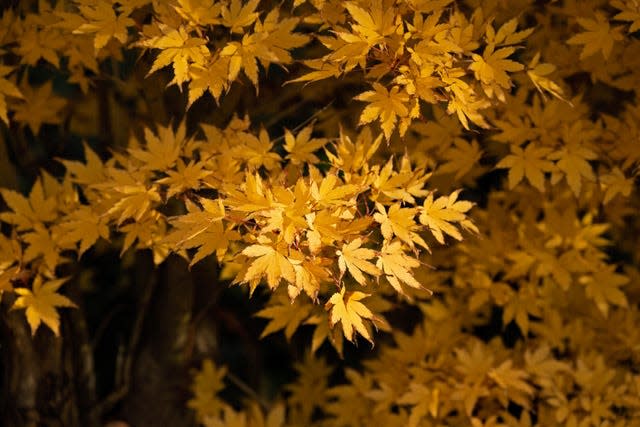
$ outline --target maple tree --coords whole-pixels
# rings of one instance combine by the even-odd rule
[[[258,426],[633,426],[640,422],[640,287],[636,180],[640,165],[639,51],[640,5],[636,0],[536,1],[476,0],[247,0],[32,0],[4,7],[0,23],[0,277],[2,356],[7,366],[1,416],[11,425],[96,425],[113,418],[140,425]],[[264,367],[270,356],[278,358],[278,366]]]

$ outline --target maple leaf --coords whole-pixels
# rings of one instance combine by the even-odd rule
[[[621,27],[611,28],[607,17],[602,13],[598,11],[595,14],[595,19],[583,18],[577,18],[577,21],[586,31],[576,35],[567,40],[567,43],[571,45],[584,45],[579,58],[582,60],[600,51],[607,60],[613,48],[615,41],[620,41],[624,38],[620,33]]]
[[[127,27],[135,26],[135,21],[126,15],[122,13],[118,15],[111,1],[102,0],[84,3],[78,6],[82,15],[88,20],[72,32],[75,34],[95,34],[94,45],[96,52],[106,46],[109,41],[113,38],[117,39],[122,44],[126,43],[128,34]]]
[[[564,100],[562,88],[557,84],[545,76],[547,76],[556,70],[556,68],[553,64],[547,63],[540,63],[540,52],[537,52],[531,61],[527,66],[527,74],[540,93],[544,96],[544,90],[550,93],[558,99]]]
[[[634,184],[634,177],[626,178],[623,172],[618,167],[614,167],[610,173],[599,176],[601,186],[605,193],[603,201],[603,205],[608,203],[619,194],[625,197],[629,197],[632,191]]]
[[[504,307],[502,319],[504,325],[509,324],[513,319],[524,335],[529,333],[529,315],[541,317],[541,312],[538,301],[538,296],[535,290],[535,285],[529,285],[525,282],[521,286],[516,293],[513,293]]]
[[[402,289],[401,282],[415,289],[423,289],[423,287],[413,276],[409,270],[420,266],[420,261],[405,254],[401,242],[397,240],[385,244],[380,252],[376,265],[384,272],[385,277],[396,291],[402,295],[406,295]]]
[[[261,47],[258,43],[258,35],[254,34],[245,34],[241,42],[230,42],[221,50],[220,55],[229,58],[228,80],[233,81],[237,79],[239,72],[243,70],[245,75],[249,78],[256,88],[258,88],[258,67],[256,59],[259,51]],[[267,54],[269,51],[262,51],[263,54]],[[269,60],[275,60],[275,57],[270,57]]]
[[[379,134],[374,140],[370,127],[363,127],[355,142],[352,142],[350,137],[344,133],[342,129],[340,131],[340,137],[335,147],[336,154],[333,154],[329,149],[325,148],[325,153],[334,167],[347,172],[357,172],[366,166],[379,148],[383,139],[383,135]]]
[[[579,282],[585,286],[585,292],[587,296],[593,300],[602,314],[607,317],[610,305],[613,304],[624,308],[628,307],[628,301],[625,294],[619,287],[627,284],[630,280],[627,276],[615,272],[616,266],[614,265],[601,266],[593,275],[587,275],[580,277]]]
[[[98,184],[94,187],[98,189],[106,187],[113,191],[115,197],[110,201],[114,203],[107,211],[108,215],[120,214],[117,223],[119,225],[127,219],[132,218],[138,221],[150,211],[154,202],[160,202],[161,198],[156,184],[149,185],[142,181],[143,176],[140,173],[132,174],[127,171],[119,169],[109,169],[109,181],[104,184]]]
[[[223,6],[221,12],[222,17],[221,24],[230,28],[233,33],[244,33],[244,27],[248,27],[255,22],[259,15],[255,10],[259,3],[259,0],[250,0],[247,4],[243,5],[241,0],[231,0],[230,5],[228,6]]]
[[[468,67],[475,72],[475,78],[486,84],[490,84],[494,82],[504,89],[509,89],[511,86],[511,80],[507,72],[514,72],[524,70],[524,65],[506,58],[515,52],[515,47],[510,47],[494,50],[493,46],[489,45],[485,49],[482,56],[476,54],[472,54],[473,63]]]
[[[287,81],[285,84],[301,82],[307,82],[309,83],[333,77],[338,77],[343,72],[338,64],[328,63],[322,59],[303,60],[304,65],[314,70],[307,73],[298,78]]]
[[[227,204],[237,210],[248,212],[260,211],[270,209],[274,203],[273,196],[270,190],[266,188],[259,174],[257,172],[254,174],[247,174],[244,183],[244,188],[238,189],[235,183],[228,191],[228,197],[225,201]]]
[[[14,291],[18,296],[11,309],[26,309],[25,314],[33,335],[42,322],[53,331],[57,337],[59,334],[59,316],[56,307],[76,307],[76,305],[66,297],[56,292],[67,279],[48,280],[43,282],[43,278],[38,274],[32,284],[32,289],[22,288],[15,288]]]
[[[261,334],[260,339],[283,328],[285,336],[289,341],[299,326],[308,318],[311,313],[313,306],[305,302],[296,302],[292,304],[287,300],[283,298],[276,303],[257,312],[254,316],[271,319]]]
[[[189,69],[190,64],[197,64],[204,65],[209,57],[210,52],[206,45],[206,40],[198,37],[191,37],[185,27],[181,26],[177,29],[161,23],[157,25],[163,35],[152,39],[140,42],[141,46],[162,50],[154,62],[150,70],[148,71],[147,76],[152,74],[158,70],[172,64],[174,72],[174,77],[170,83],[180,85],[184,82],[190,80]]]
[[[0,234],[0,298],[3,292],[8,291],[13,291],[13,287],[12,280],[21,272],[20,263],[22,259],[22,247],[15,234],[9,238],[2,234]]]
[[[492,25],[487,25],[485,29],[485,34],[488,44],[497,46],[506,45],[512,45],[517,44],[525,40],[534,30],[534,28],[530,28],[522,31],[516,32],[518,22],[518,18],[513,18],[501,26],[496,33]]]
[[[0,64],[0,118],[5,124],[9,124],[7,112],[7,102],[6,98],[11,97],[19,99],[23,98],[22,94],[15,84],[5,78],[9,74],[13,71],[13,68],[2,64]]]
[[[557,160],[556,165],[559,170],[563,172],[569,186],[577,197],[580,193],[583,178],[592,181],[596,179],[588,160],[594,160],[599,156],[590,149],[578,143],[571,139],[567,139],[568,143],[564,145],[561,149],[548,155],[548,159]],[[576,135],[579,130],[571,128],[576,132],[572,135]]]
[[[409,116],[410,112],[406,104],[409,102],[409,95],[405,92],[401,90],[399,86],[393,86],[389,92],[381,83],[374,82],[373,85],[374,90],[362,93],[353,99],[369,102],[363,111],[360,117],[359,124],[361,125],[369,123],[376,119],[379,119],[386,139],[389,140],[394,129],[398,118],[404,118]]]
[[[326,138],[311,138],[313,128],[313,124],[302,129],[295,137],[288,129],[285,129],[285,136],[284,134],[285,143],[283,148],[288,152],[287,157],[293,165],[310,164],[316,164],[320,161],[313,153],[323,147],[328,141]]]
[[[338,263],[340,271],[342,275],[348,270],[354,279],[361,285],[366,285],[366,279],[362,273],[363,271],[368,274],[376,276],[380,275],[381,271],[371,263],[366,260],[376,257],[376,251],[361,247],[363,241],[359,237],[350,242],[343,244],[342,248],[336,251],[336,255],[338,255]]]
[[[344,5],[347,10],[356,23],[351,24],[352,29],[364,40],[372,47],[382,42],[386,36],[393,34],[396,30],[398,25],[395,20],[396,10],[392,7],[384,7],[382,0],[373,0],[366,5],[370,8],[370,13],[353,2],[346,2]]]
[[[143,129],[146,143],[145,149],[137,148],[129,148],[128,151],[131,156],[143,162],[142,169],[155,170],[163,171],[173,166],[176,162],[181,151],[182,146],[185,142],[186,123],[182,122],[175,133],[173,131],[170,126],[165,127],[159,126],[157,135],[148,128]]]
[[[267,283],[271,289],[275,289],[278,285],[281,279],[283,278],[290,283],[296,283],[296,273],[291,261],[276,248],[270,245],[256,244],[243,249],[242,254],[247,256],[256,258],[247,269],[242,280],[246,282],[256,281],[265,276],[267,277]]]
[[[165,242],[179,248],[191,249],[192,248],[199,248],[190,263],[191,267],[207,256],[215,252],[218,260],[222,260],[228,249],[231,241],[240,240],[240,234],[233,230],[227,229],[222,221],[225,217],[225,208],[221,199],[213,200],[201,198],[199,200],[202,210],[191,203],[187,203],[188,213],[171,219],[170,223],[174,226],[174,230],[166,237]]]
[[[54,234],[54,230],[50,230],[37,223],[33,230],[22,235],[23,239],[28,245],[24,253],[24,262],[30,262],[42,256],[46,265],[50,271],[54,271],[61,259],[58,235]]]
[[[616,20],[628,21],[632,22],[628,30],[629,34],[636,32],[640,27],[640,4],[636,0],[632,0],[624,2],[621,0],[613,0],[609,3],[612,6],[621,11],[612,18]]]
[[[233,157],[236,158],[247,165],[249,171],[254,171],[263,167],[269,171],[278,169],[282,160],[279,154],[273,151],[274,143],[270,139],[267,130],[262,128],[257,136],[244,132],[237,135],[238,141],[236,146],[231,149]]]
[[[58,52],[63,49],[66,42],[59,29],[50,26],[45,23],[43,18],[39,23],[35,19],[30,22],[23,22],[25,27],[17,40],[19,44],[13,51],[20,56],[20,63],[36,66],[41,58],[58,68],[60,67],[60,57]]]
[[[399,172],[393,171],[393,158],[389,159],[385,166],[381,168],[377,165],[372,168],[375,178],[373,184],[373,188],[377,189],[386,196],[393,200],[400,200],[407,203],[415,204],[415,197],[424,197],[429,193],[424,188],[424,184],[430,177],[432,173],[426,173],[424,169],[416,168],[414,171],[407,156],[403,156],[401,163],[401,168]]]
[[[166,170],[167,177],[157,180],[158,183],[167,185],[169,186],[166,197],[170,198],[175,195],[190,190],[196,190],[201,188],[203,180],[214,172],[205,169],[206,165],[205,162],[196,162],[192,159],[187,165],[183,160],[179,158],[176,163],[176,170]]]
[[[479,110],[489,107],[491,103],[486,99],[479,99],[470,87],[461,80],[455,78],[450,85],[444,88],[453,94],[450,98],[447,107],[447,113],[452,114],[455,112],[460,122],[466,130],[470,130],[468,121],[470,120],[476,124],[484,128],[489,128],[490,126],[479,112]]]
[[[179,13],[184,19],[188,21],[190,26],[204,26],[220,24],[221,22],[220,17],[222,10],[222,5],[212,0],[177,0],[177,5],[173,6],[177,13]]]
[[[512,189],[525,177],[537,189],[542,192],[545,190],[544,183],[544,172],[550,172],[556,169],[552,161],[543,159],[551,152],[551,148],[542,147],[538,147],[533,143],[529,143],[524,150],[517,145],[511,145],[512,154],[505,156],[496,166],[496,168],[509,168],[508,180],[510,189]]]
[[[219,367],[215,365],[211,359],[204,359],[202,363],[201,367],[194,376],[191,386],[193,397],[187,401],[187,406],[195,410],[199,416],[210,416],[217,415],[223,406],[223,401],[216,395],[225,387],[224,382],[224,378],[227,372],[227,368],[223,366]]]
[[[540,385],[544,388],[551,387],[553,383],[553,379],[561,372],[566,372],[570,371],[568,365],[554,358],[551,352],[548,344],[543,344],[533,351],[529,350],[525,351],[524,358],[526,371],[530,373],[534,382]]]
[[[422,384],[415,382],[411,382],[408,391],[398,399],[397,403],[403,405],[412,405],[407,427],[418,427],[421,421],[425,416],[429,415],[434,418],[438,416],[438,409],[440,401],[438,388],[429,388]]]
[[[323,178],[319,186],[316,181],[311,182],[310,192],[313,199],[318,205],[323,206],[351,205],[350,201],[345,201],[345,199],[350,198],[360,191],[360,187],[354,184],[338,185],[342,183],[340,179],[334,174],[329,174]]]
[[[83,143],[85,156],[85,162],[65,160],[61,160],[67,171],[71,176],[71,180],[75,183],[86,185],[90,185],[104,182],[106,177],[105,166],[100,158],[90,147],[86,142]]]
[[[23,81],[21,85],[21,91],[24,96],[24,102],[15,105],[14,109],[15,113],[13,117],[15,121],[27,124],[34,134],[38,134],[43,124],[60,124],[62,121],[61,113],[63,109],[67,104],[66,99],[56,96],[53,92],[52,80],[38,87],[33,87],[27,84]]]
[[[300,21],[298,18],[293,18],[279,19],[279,9],[275,8],[270,11],[262,22],[257,21],[254,30],[260,37],[260,44],[264,49],[269,51],[268,55],[260,54],[258,55],[263,62],[263,66],[267,66],[271,62],[283,64],[287,64],[292,62],[292,58],[289,52],[291,49],[303,46],[312,39],[307,35],[293,32],[294,29]]]
[[[63,231],[57,242],[62,246],[79,243],[78,252],[78,257],[81,257],[84,252],[88,249],[101,237],[107,241],[109,238],[109,229],[105,218],[95,213],[93,209],[89,206],[82,206],[70,213],[60,225]]]
[[[510,360],[506,360],[497,367],[490,370],[487,375],[491,379],[500,387],[509,393],[509,399],[519,404],[525,405],[529,402],[528,398],[534,394],[535,389],[528,381],[529,375],[526,371],[512,367],[514,361]]]
[[[345,292],[344,286],[339,293],[334,293],[325,305],[325,309],[330,311],[330,323],[332,328],[337,322],[341,322],[343,334],[349,341],[354,342],[355,338],[355,332],[357,332],[372,344],[373,342],[369,333],[363,322],[363,319],[374,320],[375,315],[360,301],[370,295],[358,291],[350,292]]]
[[[396,203],[391,206],[387,212],[382,204],[376,201],[376,207],[378,212],[374,214],[374,220],[380,224],[382,235],[386,241],[391,241],[394,235],[396,236],[413,248],[415,242],[426,249],[429,249],[425,241],[415,232],[419,227],[414,218],[417,213],[417,208],[402,208],[400,204]]]
[[[29,198],[26,198],[22,195],[12,190],[4,189],[0,189],[0,193],[7,205],[13,212],[0,212],[0,219],[16,226],[19,231],[29,229],[46,222],[50,222],[55,220],[57,216],[57,201],[55,197],[47,197],[42,183],[42,179],[38,179],[34,184],[29,194]]]
[[[438,242],[444,245],[444,233],[458,240],[462,240],[462,236],[453,223],[459,223],[463,228],[478,233],[478,228],[464,215],[472,208],[473,203],[466,201],[456,201],[461,190],[456,190],[448,196],[442,196],[435,200],[432,192],[428,195],[424,202],[419,219],[422,224],[427,226]]]
[[[317,256],[309,260],[291,260],[295,271],[296,279],[295,284],[288,285],[288,293],[289,297],[292,302],[296,299],[300,292],[303,291],[316,303],[320,287],[320,283],[329,279],[330,275],[325,266],[331,262],[325,258]]]
[[[214,99],[218,102],[221,95],[224,90],[228,89],[228,84],[227,75],[229,67],[229,57],[222,56],[214,59],[212,58],[208,63],[202,64],[195,63],[190,65],[189,70],[189,74],[191,78],[189,85],[189,91],[187,108],[190,108],[196,100],[203,96],[205,92],[209,92]]]
[[[473,168],[478,166],[482,157],[483,153],[476,139],[469,142],[462,138],[455,138],[453,145],[443,152],[443,158],[449,160],[438,169],[438,173],[455,173],[454,179],[458,180],[470,172]]]

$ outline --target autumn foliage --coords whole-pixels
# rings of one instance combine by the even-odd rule
[[[178,257],[191,267],[212,266],[210,280],[197,286],[240,289],[247,301],[264,301],[252,314],[264,320],[261,337],[284,334],[293,360],[293,380],[270,391],[240,383],[219,350],[185,350],[194,374],[183,379],[191,391],[184,401],[195,423],[206,426],[576,426],[640,426],[640,288],[636,178],[640,164],[640,2],[633,0],[537,1],[527,0],[298,0],[279,2],[264,0],[42,0],[4,9],[0,26],[0,108],[4,210],[0,211],[0,292],[6,310],[23,312],[32,334],[61,334],[61,316],[86,310],[79,278],[99,254],[115,249],[125,259],[140,251],[150,253],[156,266]],[[19,171],[21,153],[40,152],[36,167]],[[191,312],[186,321],[195,331],[199,315]],[[243,396],[224,393],[240,384]],[[8,180],[12,170],[21,180]]]

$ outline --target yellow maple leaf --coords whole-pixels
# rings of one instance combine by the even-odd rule
[[[255,10],[259,3],[259,0],[250,0],[247,4],[243,5],[241,0],[231,0],[229,6],[223,6],[221,12],[222,17],[221,24],[230,28],[233,33],[244,33],[244,27],[249,26],[255,22],[259,15]]]
[[[0,189],[0,193],[8,207],[14,212],[4,212],[0,213],[0,219],[16,226],[18,231],[23,230],[30,229],[39,224],[54,221],[57,217],[57,202],[56,198],[45,193],[44,187],[42,183],[42,179],[37,179],[32,188],[28,198],[12,190],[4,189]]]
[[[189,86],[189,94],[187,107],[190,108],[196,100],[203,96],[205,92],[209,92],[214,99],[218,102],[222,92],[228,89],[228,82],[227,75],[229,67],[229,57],[225,56],[220,56],[204,64],[193,63],[189,68],[189,72],[191,79]]]
[[[145,148],[128,148],[130,156],[143,162],[142,170],[154,170],[163,171],[173,166],[176,162],[181,151],[182,146],[185,142],[186,127],[186,123],[182,122],[175,133],[169,125],[168,127],[158,126],[157,134],[153,132],[148,128],[144,128],[144,133],[146,144]]]
[[[109,238],[109,230],[106,219],[98,214],[89,206],[82,206],[70,213],[61,224],[62,232],[57,242],[62,246],[79,244],[78,251],[78,257],[81,257],[84,252],[88,249],[101,237],[107,241]]]
[[[498,46],[514,45],[523,42],[534,30],[534,28],[525,29],[525,30],[517,32],[518,18],[512,18],[512,19],[503,24],[496,32],[490,22],[485,29],[485,36],[489,45]]]
[[[462,240],[462,236],[454,223],[458,223],[464,228],[471,231],[478,232],[477,227],[469,220],[465,214],[472,208],[473,203],[466,201],[458,201],[457,198],[461,190],[456,190],[448,196],[442,196],[434,200],[433,193],[429,194],[424,202],[419,219],[422,224],[427,226],[438,242],[444,245],[444,233],[458,240]]]
[[[338,266],[342,275],[348,270],[354,279],[361,285],[366,285],[366,279],[362,273],[363,271],[368,274],[376,276],[380,275],[381,271],[374,265],[368,261],[376,256],[376,251],[366,248],[361,247],[363,241],[359,237],[350,242],[343,244],[342,249],[335,251],[338,256]]]
[[[141,46],[162,50],[155,60],[147,75],[149,75],[160,69],[172,64],[174,72],[174,77],[170,83],[180,85],[184,82],[190,80],[189,69],[190,64],[197,64],[204,65],[209,57],[210,52],[206,45],[206,40],[199,37],[191,37],[184,25],[176,29],[167,25],[160,23],[158,26],[163,35],[152,39],[140,42]]]
[[[370,12],[362,8],[353,2],[346,2],[344,5],[347,10],[356,23],[351,24],[351,29],[369,44],[370,48],[384,41],[384,37],[394,34],[398,26],[396,19],[396,10],[392,7],[384,7],[382,0],[374,0],[366,3],[369,8]]]
[[[563,173],[569,186],[575,195],[578,196],[582,187],[582,180],[585,179],[591,181],[595,180],[595,176],[592,168],[588,161],[598,158],[597,154],[585,146],[567,137],[566,141],[570,141],[559,150],[548,155],[548,159],[557,160],[556,164],[557,168]],[[568,136],[572,134],[575,138],[580,130],[577,126],[571,126],[571,131],[565,130]]]
[[[354,184],[350,184],[340,185],[342,182],[339,177],[334,174],[329,174],[323,178],[319,186],[316,181],[311,181],[310,191],[312,198],[317,205],[325,207],[342,205],[349,206],[353,205],[351,198],[353,196],[360,191],[360,187]]]
[[[11,97],[19,99],[23,98],[22,94],[15,84],[5,78],[7,75],[13,71],[13,68],[2,64],[0,64],[0,118],[5,124],[9,124],[7,112],[7,102],[6,98]]]
[[[437,171],[439,173],[455,173],[454,179],[458,180],[470,172],[475,168],[479,168],[480,161],[483,153],[477,140],[473,139],[471,142],[459,137],[454,139],[453,145],[443,151],[442,157],[448,161],[441,166]]]
[[[546,76],[554,72],[556,68],[553,64],[547,63],[540,63],[540,53],[538,51],[527,67],[527,74],[535,86],[544,98],[544,91],[547,91],[557,98],[566,101],[563,96],[563,90],[561,87]]]
[[[224,380],[227,370],[224,366],[219,367],[215,365],[211,359],[204,359],[200,368],[196,373],[191,384],[191,390],[193,397],[187,401],[187,406],[195,410],[199,417],[213,416],[217,416],[223,405],[223,402],[217,394],[225,387]]]
[[[544,183],[544,172],[552,172],[555,168],[554,163],[544,158],[551,152],[551,149],[544,147],[536,147],[535,143],[530,143],[524,150],[517,145],[511,145],[512,154],[508,155],[497,164],[495,168],[509,168],[508,180],[510,189],[512,189],[525,177],[536,188],[542,192],[545,190]]]
[[[363,319],[374,320],[375,315],[360,301],[370,295],[358,291],[352,292],[345,292],[344,286],[339,293],[334,293],[325,305],[325,309],[330,311],[330,323],[332,328],[337,322],[341,322],[344,337],[353,342],[355,338],[355,332],[357,332],[371,343],[373,342],[369,332],[363,323]]]
[[[513,361],[511,360],[506,360],[497,367],[490,370],[487,375],[490,378],[500,387],[509,391],[512,399],[517,394],[533,395],[535,390],[533,386],[527,381],[529,378],[529,374],[524,370],[512,367]]]
[[[258,281],[264,276],[266,276],[268,285],[271,289],[275,289],[283,278],[290,283],[296,283],[296,277],[295,270],[290,260],[276,248],[272,246],[263,244],[255,244],[243,249],[242,254],[247,256],[256,258],[251,264],[245,272],[242,280],[246,282],[253,282]]]
[[[391,241],[394,235],[413,248],[415,242],[424,248],[428,250],[428,245],[416,232],[419,228],[414,219],[418,211],[417,208],[402,208],[400,203],[396,203],[391,206],[387,212],[384,206],[380,203],[376,201],[376,207],[378,212],[374,214],[374,220],[380,224],[382,235],[386,241]]]
[[[515,72],[524,69],[523,65],[517,62],[506,58],[515,52],[515,47],[510,47],[494,50],[493,46],[489,45],[485,49],[482,56],[476,54],[472,54],[473,63],[468,67],[475,72],[475,78],[486,84],[490,84],[494,82],[504,89],[509,89],[511,86],[511,80],[507,72]]]
[[[407,255],[403,249],[402,242],[395,240],[384,245],[380,253],[376,265],[384,272],[385,277],[396,291],[402,295],[405,294],[401,286],[401,282],[415,289],[423,289],[422,285],[413,277],[410,270],[420,266],[420,262],[416,259]]]
[[[190,263],[190,267],[207,256],[215,252],[218,260],[222,260],[228,249],[231,241],[237,240],[241,237],[239,233],[226,227],[222,220],[225,218],[225,208],[221,199],[213,200],[200,198],[199,202],[202,208],[196,207],[194,203],[187,203],[188,213],[171,219],[170,222],[174,228],[170,234],[165,238],[165,242],[176,248],[182,248],[186,249],[199,248]]]
[[[105,167],[99,156],[91,149],[87,142],[83,143],[85,155],[85,162],[78,161],[62,160],[61,161],[70,175],[72,182],[85,185],[90,185],[104,182],[106,176],[105,173]]]
[[[66,297],[56,292],[67,279],[48,280],[44,282],[42,277],[38,274],[33,282],[31,290],[24,288],[15,288],[15,293],[19,295],[11,309],[26,309],[26,317],[33,335],[42,322],[51,329],[57,337],[59,334],[59,316],[56,307],[76,307],[76,305]]]
[[[72,32],[75,34],[95,34],[94,45],[96,52],[104,47],[113,37],[122,43],[126,43],[128,34],[127,27],[135,26],[135,21],[123,13],[117,14],[112,1],[104,0],[86,2],[78,6],[82,15],[88,22],[84,23]]]
[[[4,291],[13,291],[13,281],[20,272],[21,270],[20,266],[22,259],[22,246],[17,238],[17,233],[14,232],[14,235],[9,238],[2,234],[0,234],[0,299]]]
[[[596,270],[592,275],[585,275],[579,278],[579,282],[585,286],[585,292],[588,297],[593,300],[597,307],[606,318],[611,304],[626,308],[629,304],[626,294],[619,287],[626,285],[631,280],[626,275],[615,272],[617,266],[613,265],[605,265]]]
[[[624,173],[617,167],[614,167],[608,174],[600,175],[600,184],[605,193],[603,201],[603,205],[608,203],[619,194],[624,197],[629,197],[634,187],[634,177],[626,178]]]
[[[24,80],[20,88],[25,102],[17,103],[14,108],[15,112],[13,119],[18,122],[25,124],[31,129],[34,134],[38,134],[43,124],[60,124],[62,120],[61,112],[67,104],[65,99],[54,94],[53,89],[52,80],[38,87],[32,87]]]
[[[175,195],[190,190],[197,190],[201,188],[203,180],[212,174],[212,171],[206,170],[206,166],[205,162],[196,162],[192,159],[187,165],[182,159],[178,158],[176,165],[176,170],[166,170],[167,177],[157,180],[158,183],[168,185],[166,197],[170,198]]]
[[[445,88],[452,95],[447,106],[447,113],[450,114],[456,113],[459,120],[465,129],[470,130],[469,120],[484,128],[491,128],[485,120],[483,116],[478,111],[489,107],[491,103],[486,99],[480,98],[476,95],[471,87],[457,77],[453,79],[442,79],[451,84]]]
[[[287,152],[287,157],[293,165],[312,164],[316,164],[320,161],[317,156],[312,154],[324,146],[329,141],[324,138],[312,138],[313,125],[309,125],[298,132],[296,136],[287,129],[286,128],[284,137],[285,141],[284,148]]]
[[[612,18],[618,20],[627,21],[632,22],[628,30],[629,34],[636,32],[640,27],[640,3],[636,0],[629,0],[625,1],[619,0],[610,0],[610,5],[621,11]]]
[[[617,27],[611,28],[607,17],[599,11],[595,13],[595,19],[583,18],[577,18],[578,23],[587,31],[578,34],[570,38],[567,43],[571,45],[584,45],[579,58],[582,60],[600,51],[607,60],[613,48],[615,41],[620,41],[624,38],[621,33],[621,27]]]
[[[261,338],[278,331],[284,329],[285,336],[289,341],[299,326],[308,318],[311,313],[313,306],[305,300],[298,300],[292,303],[284,297],[277,301],[272,303],[273,304],[255,313],[255,316],[263,318],[270,319],[269,322],[261,334]]]
[[[109,181],[102,184],[97,184],[93,187],[104,190],[107,189],[113,192],[114,197],[109,200],[112,205],[107,211],[108,215],[120,214],[117,223],[119,225],[127,219],[132,218],[138,221],[144,216],[151,211],[154,203],[161,201],[158,185],[156,184],[148,185],[143,179],[144,175],[140,173],[132,173],[120,169],[110,168],[108,171]]]
[[[342,72],[340,65],[327,62],[323,59],[313,59],[311,60],[304,60],[303,64],[315,71],[311,71],[295,79],[287,81],[286,83],[307,82],[309,83],[333,77],[338,77]]]
[[[282,64],[287,64],[292,62],[292,58],[288,50],[302,46],[312,39],[305,34],[297,33],[293,31],[300,21],[298,18],[291,18],[279,19],[280,13],[278,8],[273,8],[267,15],[262,22],[257,20],[254,30],[258,35],[260,39],[261,51],[268,51],[268,55],[259,53],[259,57],[265,67],[272,62]]]
[[[361,125],[369,123],[377,119],[379,120],[386,139],[389,140],[394,129],[398,118],[406,118],[410,116],[409,104],[409,95],[402,89],[398,86],[393,86],[389,92],[381,83],[374,82],[373,85],[374,90],[365,92],[358,95],[354,99],[367,102],[369,103],[363,111],[360,117],[359,124]],[[415,113],[411,110],[411,114]]]
[[[204,26],[220,24],[220,17],[222,9],[222,5],[214,0],[177,0],[177,5],[173,6],[177,13],[189,22],[189,26]]]
[[[439,398],[439,388],[429,388],[420,383],[413,382],[409,386],[409,390],[398,399],[397,403],[403,405],[412,405],[410,416],[406,427],[418,427],[422,419],[428,415],[435,418],[438,414]]]

